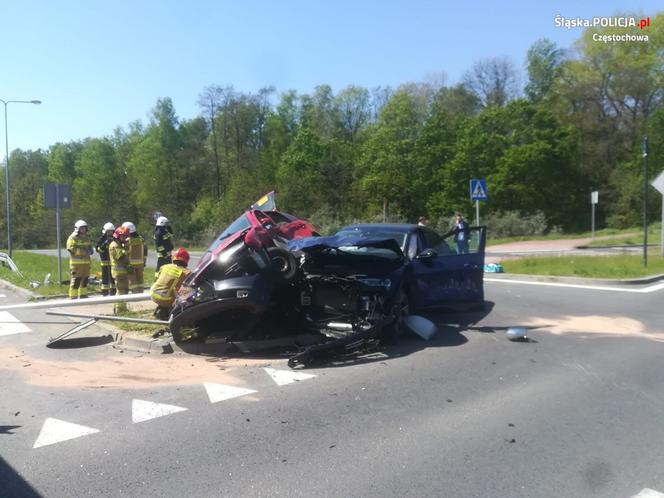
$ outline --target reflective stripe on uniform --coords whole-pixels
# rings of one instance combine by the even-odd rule
[[[92,252],[92,241],[86,236],[82,236],[72,232],[67,241],[66,248],[70,254],[70,266],[86,265],[90,265],[90,255]]]
[[[127,252],[129,256],[129,261],[131,265],[144,265],[144,239],[140,236],[133,236],[128,239],[127,246]]]
[[[124,275],[128,273],[129,260],[125,248],[117,241],[113,241],[109,247],[109,252],[111,263],[111,271],[113,276]]]
[[[155,281],[150,290],[152,299],[158,304],[170,306],[174,302],[176,290],[181,284],[184,279],[190,272],[188,269],[174,264],[166,264],[160,268]]]

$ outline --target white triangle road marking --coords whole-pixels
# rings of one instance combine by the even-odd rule
[[[6,311],[0,311],[0,336],[6,336],[15,334],[31,332],[31,329],[21,322],[15,316],[10,313]]]
[[[227,385],[207,382],[203,383],[211,403],[214,403],[238,397],[257,392],[257,391],[251,389],[238,387]]]
[[[269,368],[263,368],[271,377],[277,385],[281,386],[293,383],[302,380],[304,380],[316,377],[316,375],[290,371],[284,370],[280,370]]]
[[[135,423],[143,422],[149,420],[188,410],[185,408],[173,405],[157,403],[135,399],[132,402],[132,422]]]
[[[632,498],[664,498],[664,493],[659,492],[655,490],[649,488],[645,488],[635,496],[634,494]]]
[[[32,448],[37,448],[99,432],[99,430],[94,428],[84,426],[52,418],[47,418],[44,423],[38,437]]]

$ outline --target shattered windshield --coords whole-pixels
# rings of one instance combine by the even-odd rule
[[[404,252],[407,233],[394,230],[387,230],[383,227],[358,227],[356,228],[343,228],[335,235],[338,237],[343,237],[350,236],[355,237],[360,236],[368,238],[385,239],[394,239],[403,252]]]
[[[228,237],[233,234],[246,229],[250,227],[251,225],[247,216],[244,214],[239,217],[224,230],[211,245],[208,249],[208,252],[212,252]]]

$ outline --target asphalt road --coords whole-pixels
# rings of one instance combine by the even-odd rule
[[[130,496],[289,496],[614,497],[632,497],[648,488],[664,492],[664,433],[660,426],[664,404],[664,326],[659,308],[664,291],[626,292],[489,281],[486,296],[494,305],[486,312],[436,314],[439,332],[429,343],[411,337],[386,348],[381,355],[327,367],[297,372],[315,376],[289,382],[270,369],[289,372],[283,358],[206,358],[171,355],[153,357],[114,350],[105,341],[106,332],[93,326],[58,349],[44,348],[45,338],[71,326],[37,311],[12,313],[33,331],[0,336],[0,456],[0,479],[5,487],[2,496]],[[530,326],[530,342],[514,343],[504,337],[507,326]],[[20,299],[6,291],[3,301]],[[223,385],[255,391],[233,391]]]

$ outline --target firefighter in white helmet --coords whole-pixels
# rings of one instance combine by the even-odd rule
[[[121,224],[129,231],[129,236],[126,243],[130,266],[132,267],[133,271],[129,273],[129,291],[133,294],[142,293],[144,290],[144,271],[147,254],[147,249],[143,238],[137,231],[134,223],[128,221]]]
[[[90,257],[93,253],[92,243],[88,234],[88,225],[84,220],[80,219],[74,223],[74,230],[67,240],[66,248],[70,255],[70,278],[69,297],[72,299],[87,297],[87,286],[90,273]]]
[[[115,295],[116,291],[115,282],[111,274],[111,266],[109,252],[109,246],[113,239],[113,232],[115,231],[115,227],[112,222],[107,222],[102,229],[100,238],[96,242],[95,248],[100,257],[101,267],[101,290],[103,296]]]

